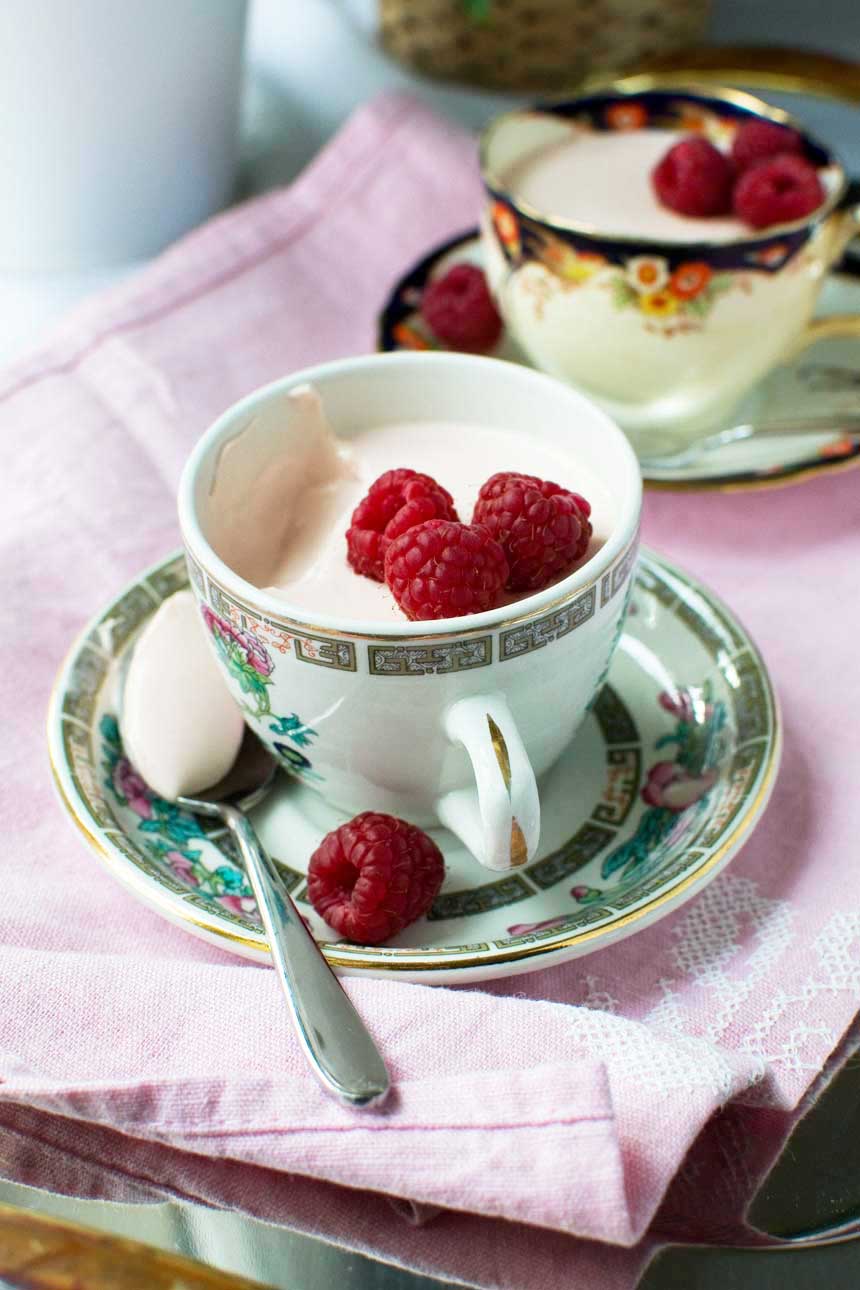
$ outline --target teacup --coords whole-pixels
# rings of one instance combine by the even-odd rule
[[[190,577],[220,663],[250,726],[288,770],[344,811],[385,810],[427,827],[442,821],[487,867],[504,870],[532,858],[538,845],[540,810],[536,780],[567,746],[603,681],[620,634],[636,557],[641,494],[639,465],[624,435],[601,410],[568,386],[518,365],[463,354],[379,354],[337,361],[295,373],[248,396],[222,415],[201,438],[186,465],[179,489],[179,512]],[[328,418],[340,436],[394,423],[454,421],[540,437],[591,472],[613,499],[614,516],[607,539],[590,560],[564,580],[508,606],[453,620],[384,623],[349,619],[332,610],[312,615],[245,580],[228,565],[212,493],[222,449],[254,423],[242,469],[255,482],[275,463],[275,444],[302,430],[289,392],[309,383],[319,390]]]
[[[772,368],[825,335],[860,332],[857,316],[810,321],[824,278],[860,225],[860,207],[846,208],[846,174],[834,155],[789,117],[748,94],[728,90],[716,93],[669,89],[630,93],[617,89],[559,103],[513,111],[494,119],[483,135],[480,152],[483,178],[489,200],[481,222],[489,282],[510,332],[537,367],[573,384],[594,399],[627,431],[676,429],[679,435],[717,423]],[[694,131],[725,147],[741,123],[755,116],[791,125],[803,135],[807,154],[819,169],[828,196],[821,207],[808,217],[725,241],[708,240],[706,219],[699,241],[663,241],[647,236],[608,236],[608,230],[581,226],[545,210],[534,209],[505,189],[510,169],[547,144],[569,136],[572,129],[607,132],[642,128]]]

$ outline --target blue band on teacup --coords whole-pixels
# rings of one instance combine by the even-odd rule
[[[799,227],[720,244],[711,242],[704,235],[700,242],[669,243],[647,238],[613,238],[575,229],[548,214],[544,219],[523,210],[491,174],[485,173],[484,182],[492,203],[490,211],[498,241],[508,263],[515,267],[533,259],[543,261],[549,268],[566,247],[584,260],[625,267],[634,257],[659,253],[670,273],[694,263],[707,265],[712,273],[743,270],[774,274],[784,267],[808,241],[819,224],[818,215]],[[608,92],[533,108],[534,115],[562,117],[581,129],[609,132],[653,128],[694,132],[709,138],[743,120],[762,116],[756,107],[726,98],[672,90],[654,91],[630,94]],[[835,164],[835,156],[802,130],[808,160],[820,167]],[[821,215],[829,213],[831,203],[827,203]]]
[[[505,193],[487,187],[493,201],[491,214],[497,239],[505,258],[513,268],[534,259],[544,261],[550,268],[561,247],[567,247],[584,260],[598,257],[605,263],[623,267],[633,258],[653,254],[657,248],[672,272],[693,261],[706,263],[714,273],[740,270],[775,273],[782,269],[810,239],[817,226],[814,222],[800,229],[721,245],[712,243],[657,243],[644,239],[640,242],[627,238],[620,240],[594,235],[575,233],[549,221],[543,222],[531,219],[520,212]]]
[[[554,102],[545,107],[538,105],[534,111],[565,117],[584,129],[604,131],[624,131],[641,128],[700,131],[711,123],[736,123],[763,115],[754,105],[734,101],[726,97],[665,89],[632,93],[610,91],[561,102]],[[809,160],[818,167],[830,164],[834,158],[826,148],[802,131]]]

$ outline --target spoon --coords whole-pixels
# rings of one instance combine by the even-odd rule
[[[304,922],[245,812],[262,800],[274,782],[278,764],[249,729],[245,735],[234,766],[220,782],[196,796],[177,796],[177,805],[197,815],[222,820],[238,846],[254,892],[274,961],[304,1053],[321,1084],[339,1100],[357,1108],[378,1105],[389,1091],[389,1075],[374,1042]]]
[[[816,434],[844,434],[849,437],[860,438],[860,414],[844,413],[832,413],[827,416],[777,419],[758,423],[744,423],[715,432],[688,443],[677,452],[664,454],[639,454],[640,465],[647,469],[672,469],[692,465],[702,457],[730,444],[757,438],[798,436]]]
[[[362,1020],[332,970],[287,891],[269,855],[260,842],[246,813],[263,799],[274,784],[278,768],[275,759],[248,728],[231,769],[217,783],[193,796],[176,795],[175,804],[196,815],[220,820],[230,832],[240,851],[258,906],[274,965],[284,992],[299,1041],[313,1071],[326,1090],[342,1102],[356,1108],[379,1106],[389,1090],[390,1080],[385,1064]],[[133,648],[126,652],[119,677],[118,698],[122,709]]]

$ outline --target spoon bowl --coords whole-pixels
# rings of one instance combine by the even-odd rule
[[[265,798],[275,783],[278,767],[274,758],[249,728],[245,733],[236,760],[227,775],[210,788],[193,795],[180,795],[176,800],[178,805],[194,814],[210,818],[221,818],[221,806],[230,805],[244,812],[252,810]]]

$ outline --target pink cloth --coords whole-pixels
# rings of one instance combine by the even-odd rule
[[[189,1196],[296,1226],[438,1275],[488,1287],[630,1287],[657,1238],[730,1236],[748,1198],[860,1004],[860,890],[855,817],[857,749],[860,517],[856,477],[838,474],[789,490],[747,495],[648,495],[644,537],[725,595],[762,645],[784,703],[785,765],[766,819],[728,870],[694,901],[650,930],[568,966],[463,991],[367,979],[347,986],[389,1060],[398,1089],[385,1113],[354,1115],[328,1101],[306,1072],[272,973],[207,946],[149,913],[104,875],[53,799],[44,751],[43,712],[59,661],[82,622],[136,572],[178,545],[173,494],[184,457],[208,421],[239,396],[294,367],[373,347],[375,315],[395,277],[436,242],[475,222],[480,200],[472,140],[403,97],[386,97],[361,110],[296,185],[224,215],[171,250],[132,282],[85,308],[44,348],[0,377],[0,417],[6,477],[1,528],[3,899],[0,912],[0,1171],[39,1186],[116,1199]]]

